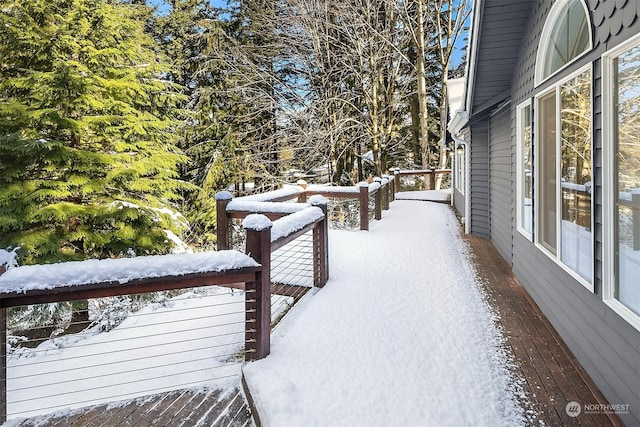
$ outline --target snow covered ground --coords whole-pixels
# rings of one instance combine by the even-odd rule
[[[525,424],[524,412],[517,402],[519,380],[510,374],[508,356],[501,346],[503,340],[483,296],[463,242],[459,237],[456,220],[447,205],[396,200],[381,221],[373,221],[370,231],[330,231],[330,280],[322,290],[307,296],[273,332],[271,355],[265,359],[245,365],[244,371],[261,419],[266,426],[345,426],[356,425],[379,426],[509,426]]]
[[[442,190],[434,190],[414,191],[400,192],[396,193],[395,198],[398,200],[414,200],[429,201],[446,202],[450,201],[451,197],[451,189],[444,189]]]

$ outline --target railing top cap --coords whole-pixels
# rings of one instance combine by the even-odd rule
[[[233,196],[231,192],[227,191],[218,191],[215,196],[215,200],[225,201],[226,200],[232,200],[233,198]]]
[[[303,229],[307,226],[321,220],[325,217],[323,211],[318,207],[312,206],[301,211],[281,218],[273,222],[273,227],[271,237],[272,242],[292,234]]]
[[[16,254],[17,250],[21,248],[17,247],[10,251],[4,249],[0,249],[0,267],[4,266],[6,268],[10,268],[17,267]]]
[[[32,290],[49,290],[57,287],[82,285],[111,282],[123,284],[138,279],[182,276],[189,274],[211,272],[221,272],[259,266],[250,256],[237,251],[217,251],[149,256],[129,258],[77,261],[53,264],[25,266],[10,269],[0,277],[0,293],[22,293]]]
[[[304,191],[302,187],[298,186],[291,185],[287,185],[283,187],[283,188],[263,193],[249,195],[236,198],[235,200],[250,201],[270,201],[274,199],[291,196],[292,197],[296,196]]]
[[[237,197],[227,205],[226,210],[228,212],[236,211],[270,213],[290,214],[302,210],[307,206],[306,204],[289,202],[267,202],[251,200],[241,200]]]
[[[327,200],[324,196],[320,195],[314,195],[310,197],[309,196],[308,202],[310,205],[315,206],[326,204],[327,204]]]
[[[244,218],[242,224],[244,229],[256,231],[261,231],[272,228],[273,222],[266,216],[262,214],[250,214]]]

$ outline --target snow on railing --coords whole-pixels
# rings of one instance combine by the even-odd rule
[[[253,340],[256,331],[270,330],[270,320],[258,319],[252,309],[256,304],[270,304],[257,298],[263,267],[254,259],[235,250],[189,254],[178,254],[120,259],[94,260],[10,268],[0,276],[0,402],[0,419],[3,423],[8,417],[26,417],[50,412],[60,408],[87,406],[101,402],[119,400],[202,384],[220,378],[239,375],[242,353],[247,361],[264,356],[264,349]],[[38,328],[21,331],[12,327],[11,339],[7,342],[7,309],[21,307],[17,314],[23,315],[38,309],[32,304],[57,303],[43,308],[42,312],[50,312],[64,302],[84,301],[82,311],[69,310],[70,324],[66,320],[66,329],[77,329],[77,333],[49,336],[58,327]],[[158,301],[134,312],[126,311],[133,300],[132,295],[171,290]],[[82,323],[73,320],[77,313],[81,313]],[[16,334],[28,334],[19,340]]]
[[[306,208],[281,218],[272,223],[273,225],[271,233],[271,241],[272,243],[301,231],[310,225],[317,223],[324,219],[324,213],[321,208],[312,206]]]
[[[432,190],[436,189],[436,181],[439,176],[443,178],[448,175],[450,178],[451,174],[451,169],[439,169],[433,168],[431,169],[418,169],[414,170],[394,169],[391,171],[396,178],[394,184],[396,193],[401,191],[403,186],[407,187],[411,187],[414,189],[413,187],[418,187],[417,189],[423,189],[422,186],[415,182],[408,184],[403,184],[405,177],[422,176],[428,179],[428,189]],[[425,185],[427,183],[419,183]]]
[[[232,223],[233,219],[241,219],[252,213],[261,213],[273,220],[299,211],[309,206],[304,204],[308,198],[316,194],[333,200],[345,200],[352,199],[356,201],[360,215],[359,220],[361,230],[369,230],[370,212],[376,220],[382,219],[382,211],[389,209],[389,203],[395,199],[394,184],[395,176],[384,175],[380,178],[375,178],[372,183],[364,182],[354,186],[309,185],[303,180],[298,181],[298,186],[294,187],[289,186],[282,191],[278,190],[262,194],[235,198],[229,192],[223,191],[216,194],[217,212],[217,228],[218,236],[217,240],[219,249],[227,249],[231,247]],[[279,200],[290,200],[295,194],[298,198],[298,203],[286,203],[268,202],[265,200],[273,200],[277,196]]]
[[[260,202],[273,202],[290,200],[295,199],[305,190],[299,186],[287,185],[281,189],[271,191],[263,193],[249,195],[247,196],[238,197],[237,200]]]

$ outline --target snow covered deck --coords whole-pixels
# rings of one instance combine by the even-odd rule
[[[576,420],[566,414],[565,407],[569,401],[598,404],[605,400],[510,271],[490,242],[475,238],[461,239],[456,219],[446,204],[395,200],[386,220],[373,223],[370,232],[333,230],[329,234],[331,277],[324,289],[309,293],[273,332],[271,356],[244,366],[245,377],[262,422],[265,426],[388,425],[489,425],[621,425],[615,416],[581,414]],[[163,397],[100,407],[99,425],[129,425],[134,416],[157,416],[166,425],[195,425],[206,399],[203,393],[189,393],[173,392]],[[52,425],[93,425],[67,412],[57,419],[49,419]],[[34,419],[11,425],[29,426],[37,425]],[[242,422],[219,425],[248,425]]]

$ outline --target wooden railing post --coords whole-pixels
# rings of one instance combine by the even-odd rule
[[[390,202],[391,202],[395,201],[396,185],[396,177],[395,172],[394,170],[394,174],[389,176],[389,184]]]
[[[328,231],[327,202],[325,198],[321,196],[313,196],[310,200],[311,205],[318,207],[324,212],[324,219],[315,225],[313,231],[313,251],[314,273],[314,287],[322,287],[328,282],[328,268],[329,264],[328,251]]]
[[[304,180],[297,180],[297,185],[301,187],[303,190],[298,197],[298,202],[301,203],[306,203],[307,199],[306,189],[308,185],[308,183]]]
[[[633,250],[636,251],[640,250],[640,188],[635,188],[631,193],[632,216],[633,230]]]
[[[435,190],[436,177],[435,168],[431,167],[433,168],[430,168],[429,180],[430,182],[430,190]]]
[[[400,169],[394,169],[393,172],[393,199],[394,201],[396,197],[396,193],[400,192]]]
[[[383,207],[382,205],[383,210],[389,210],[390,205],[390,201],[391,195],[390,197],[391,190],[390,192],[391,185],[390,180],[388,175],[382,175],[382,186],[384,190],[383,199]]]
[[[217,250],[226,250],[230,249],[231,225],[231,220],[227,214],[226,209],[229,202],[233,199],[233,195],[227,191],[221,191],[215,194],[216,206],[216,222],[217,244]]]
[[[245,338],[246,344],[245,361],[262,359],[270,353],[271,294],[270,278],[271,240],[271,231],[272,223],[265,215],[253,214],[246,217],[243,222],[243,226],[246,231],[246,253],[261,265],[262,269],[255,282],[245,284],[245,303],[246,315]]]
[[[368,200],[369,192],[368,183],[364,182],[359,184],[359,191],[360,223],[360,230],[369,230],[369,221],[368,204]]]
[[[375,179],[374,177],[374,182],[378,182],[381,186],[375,191],[374,198],[375,203],[374,218],[377,220],[381,220],[382,216],[382,199],[383,193],[382,182],[381,178],[377,177]]]

